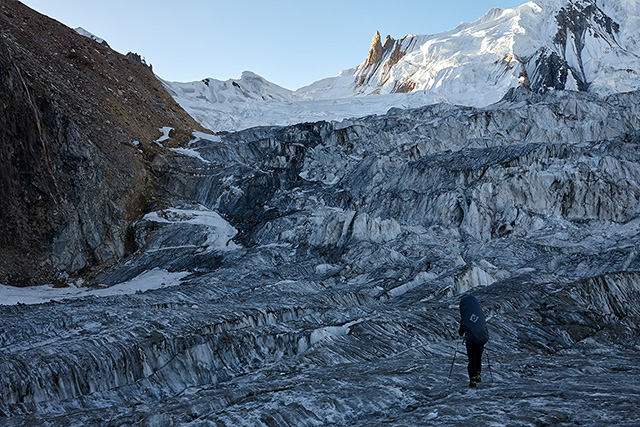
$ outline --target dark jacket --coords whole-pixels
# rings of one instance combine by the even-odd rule
[[[484,315],[481,307],[476,298],[470,294],[461,299],[460,303],[461,325],[460,323],[459,335],[466,334],[466,343],[470,345],[483,345],[489,340],[487,327]]]

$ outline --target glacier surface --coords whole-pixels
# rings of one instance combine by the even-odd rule
[[[123,294],[94,292],[39,304],[0,305],[0,422],[4,425],[209,425],[213,426],[424,425],[637,425],[640,387],[634,373],[640,360],[640,132],[640,92],[603,96],[587,93],[555,91],[540,95],[521,88],[508,93],[500,102],[484,109],[440,104],[337,122],[315,122],[286,127],[260,127],[216,137],[199,134],[185,153],[168,150],[153,162],[155,176],[166,191],[165,200],[134,225],[131,238],[137,246],[135,253],[98,277],[105,291],[159,272],[171,275],[177,284]],[[458,354],[448,380],[454,352],[462,349],[457,334],[459,295],[472,290],[486,311],[490,335],[482,383],[477,390],[468,390],[463,356]]]

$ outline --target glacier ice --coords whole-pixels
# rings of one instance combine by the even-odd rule
[[[177,285],[124,294],[91,294],[39,304],[0,305],[0,422],[6,425],[213,425],[217,426],[328,425],[419,425],[428,420],[448,425],[489,424],[631,424],[640,422],[634,403],[640,390],[634,375],[640,349],[640,262],[637,250],[640,238],[640,93],[608,95],[554,91],[543,95],[517,89],[487,109],[440,104],[343,121],[256,128],[221,136],[198,135],[185,153],[168,150],[152,164],[166,199],[133,226],[132,235],[137,251],[97,278],[108,290],[155,272],[173,276]],[[446,379],[457,343],[457,303],[461,292],[473,291],[486,309],[491,338],[487,349],[493,373],[474,394],[466,394],[465,369],[458,358],[450,385]]]

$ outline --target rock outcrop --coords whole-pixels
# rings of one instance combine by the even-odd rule
[[[378,63],[382,59],[383,51],[383,46],[381,40],[381,34],[377,30],[372,40],[371,46],[365,63],[365,67],[369,67],[373,65]]]
[[[130,224],[141,216],[155,196],[156,182],[148,166],[161,149],[153,141],[162,135],[158,128],[166,126],[174,128],[169,145],[187,142],[193,130],[202,128],[176,104],[153,74],[142,65],[28,8],[15,0],[6,0],[0,7],[0,175],[0,252],[0,283],[19,285],[68,282],[73,277],[110,264],[128,252],[127,233]]]
[[[539,49],[534,55],[524,61],[524,68],[535,77],[530,78],[531,88],[540,92],[552,90],[576,89],[582,91],[588,91],[592,82],[597,78],[597,68],[592,65],[592,57],[597,52],[601,52],[602,57],[611,51],[627,52],[618,40],[620,29],[620,24],[607,15],[594,1],[570,1],[555,14],[556,30],[552,40],[554,44]]]
[[[389,35],[386,36],[384,43],[381,43],[381,37],[379,31],[376,31],[371,44],[370,50],[364,65],[366,72],[361,73],[357,78],[356,89],[368,83],[372,76],[377,73],[382,63],[382,73],[378,78],[379,84],[384,85],[391,77],[391,71],[394,65],[398,63],[406,53],[402,48],[402,42],[404,39],[397,41]],[[411,82],[407,77],[402,80],[396,82],[394,87],[390,93],[407,93],[413,91],[416,85],[416,82]]]
[[[140,55],[140,54],[132,52],[129,52],[125,55],[129,58],[135,61],[140,63],[149,69],[149,71],[153,72],[153,68],[152,65],[147,63],[145,58]]]

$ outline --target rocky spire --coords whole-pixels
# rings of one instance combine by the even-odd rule
[[[383,47],[381,41],[381,37],[379,31],[376,31],[372,41],[369,53],[366,61],[365,66],[368,67],[372,65],[381,61],[383,52]]]
[[[394,40],[390,35],[387,35],[384,42],[382,46],[384,51],[391,49],[395,42],[395,38]]]

